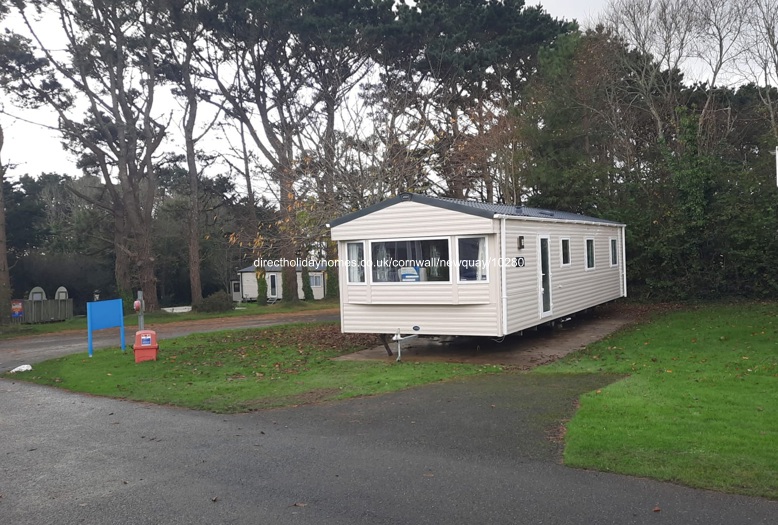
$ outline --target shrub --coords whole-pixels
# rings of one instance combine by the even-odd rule
[[[260,305],[266,305],[268,298],[267,294],[268,290],[267,282],[265,276],[265,271],[257,272],[258,293],[257,302]]]
[[[211,313],[220,312],[225,312],[233,310],[235,306],[229,294],[224,291],[218,291],[205,298],[200,304],[195,307],[195,310],[199,312]]]
[[[314,296],[312,288],[310,282],[310,274],[307,267],[303,267],[301,276],[302,282],[302,287],[305,301],[310,301],[314,300]]]

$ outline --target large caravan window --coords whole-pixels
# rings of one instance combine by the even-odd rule
[[[595,248],[594,239],[586,239],[586,269],[595,269]]]
[[[348,277],[348,283],[365,283],[365,277],[364,243],[360,242],[354,242],[352,243],[347,243],[347,255],[348,259],[347,263]]]
[[[438,281],[445,282],[450,281],[450,269],[449,244],[447,239],[425,239],[421,240],[377,241],[371,242],[372,281],[376,283],[407,282]]]
[[[458,275],[460,281],[487,281],[487,270],[486,237],[473,237],[471,238],[458,238]]]

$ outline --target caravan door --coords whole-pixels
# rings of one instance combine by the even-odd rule
[[[268,275],[269,281],[268,298],[277,298],[277,290],[278,292],[277,283],[277,276],[274,272]]]
[[[241,280],[230,280],[231,285],[232,297],[233,302],[238,302],[239,304],[242,300]]]
[[[552,314],[551,280],[550,257],[550,242],[548,236],[543,236],[539,238],[540,256],[539,258],[540,262],[540,293],[541,317],[545,317]]]

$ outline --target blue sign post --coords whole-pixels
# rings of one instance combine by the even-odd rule
[[[90,302],[87,303],[88,343],[88,351],[89,357],[93,357],[93,331],[110,328],[120,327],[121,348],[124,352],[126,347],[125,340],[125,333],[123,315],[123,306],[121,298],[113,300]]]

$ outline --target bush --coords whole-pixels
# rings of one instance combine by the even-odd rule
[[[265,273],[266,272],[262,271],[257,274],[258,292],[257,303],[260,305],[266,305],[268,300],[267,294],[268,290],[267,282],[265,277]]]
[[[198,305],[194,308],[197,312],[212,313],[221,312],[225,312],[233,310],[235,306],[229,294],[224,291],[218,291],[208,296]]]
[[[303,267],[301,276],[302,282],[302,287],[305,301],[310,301],[314,300],[314,296],[312,288],[310,282],[310,274],[307,267]]]

